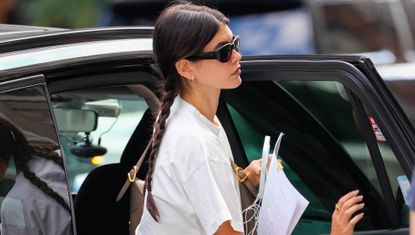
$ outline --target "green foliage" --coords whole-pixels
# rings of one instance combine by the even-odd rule
[[[25,18],[28,24],[32,25],[56,27],[69,28],[76,28],[91,27],[95,25],[99,13],[108,0],[33,0],[25,3],[22,10],[24,12]]]

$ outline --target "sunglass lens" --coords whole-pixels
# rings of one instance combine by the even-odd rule
[[[220,56],[219,60],[222,62],[226,62],[230,60],[232,54],[233,46],[231,45],[227,45],[223,47],[219,50]]]

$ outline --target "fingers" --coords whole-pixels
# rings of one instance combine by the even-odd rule
[[[355,204],[349,208],[345,210],[344,215],[344,216],[346,220],[350,220],[350,219],[354,213],[355,214],[358,211],[363,209],[364,207],[364,203],[359,203],[361,204]]]
[[[359,190],[355,190],[353,191],[352,191],[346,194],[339,199],[338,203],[340,207],[342,207],[344,203],[350,199],[351,198],[356,196],[359,192]]]
[[[353,211],[357,205],[357,203],[361,202],[363,200],[363,196],[361,195],[357,196],[355,196],[349,199],[341,205],[339,205],[340,209],[341,210],[345,210],[345,212],[352,211],[354,212],[352,214],[357,211]]]
[[[364,208],[364,203],[360,203],[363,199],[362,195],[353,195],[355,193],[349,195],[347,194],[339,200],[339,201],[336,206],[335,212],[333,213],[338,213],[340,217],[340,219],[347,221],[349,221],[353,214],[360,210]],[[348,200],[341,202],[345,197]],[[350,197],[350,195],[354,196]]]
[[[343,195],[336,204],[335,209],[332,215],[332,223],[331,234],[352,234],[355,226],[363,217],[365,213],[360,213],[354,216],[353,215],[364,208],[363,197],[362,195],[358,195],[359,190],[356,190]]]
[[[357,223],[358,222],[363,218],[364,214],[363,212],[355,216],[350,220],[349,225],[352,226],[353,229],[354,227]]]
[[[258,185],[260,180],[261,166],[261,159],[256,159],[258,160],[254,160],[243,170],[247,175],[247,179],[255,186],[257,186]]]
[[[261,171],[262,163],[262,159],[259,159],[254,161],[258,161],[255,168],[255,173],[258,175],[260,175]]]

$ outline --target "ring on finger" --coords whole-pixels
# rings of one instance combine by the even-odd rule
[[[341,210],[341,206],[340,205],[336,203],[335,206],[335,210],[340,211]]]

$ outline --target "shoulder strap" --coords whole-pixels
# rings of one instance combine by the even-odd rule
[[[117,203],[121,199],[129,187],[131,183],[135,181],[137,172],[138,172],[150,147],[151,143],[151,139],[137,162],[127,174],[127,179],[121,189],[116,199]]]

